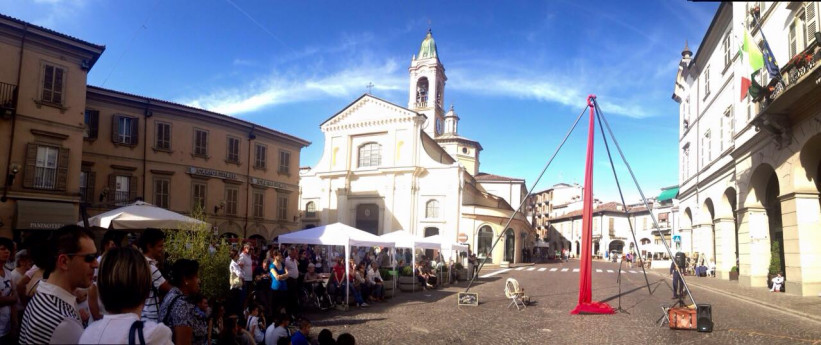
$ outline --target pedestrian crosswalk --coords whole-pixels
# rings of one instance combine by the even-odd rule
[[[494,271],[488,273],[480,276],[480,278],[485,278],[493,276],[511,271],[538,272],[545,272],[552,273],[550,272],[563,273],[579,273],[581,269],[577,268],[564,268],[554,267],[550,268],[546,267],[533,267],[521,266],[523,267],[511,268],[507,268]],[[619,270],[607,269],[595,269],[595,273],[600,273],[617,274]],[[624,274],[641,274],[641,271],[633,270],[622,270],[621,272]]]

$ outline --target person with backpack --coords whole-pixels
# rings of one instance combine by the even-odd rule
[[[158,262],[164,259],[165,254],[164,247],[165,235],[161,230],[155,229],[146,229],[141,236],[139,241],[139,245],[150,267],[152,278],[150,284],[150,292],[143,309],[142,318],[158,322],[160,321],[159,316],[160,303],[162,299],[162,294],[166,293],[170,290],[171,286],[166,280],[158,268]]]
[[[142,309],[150,290],[151,273],[148,264],[141,253],[135,249],[128,247],[110,249],[100,262],[97,284],[100,298],[106,307],[107,314],[87,327],[79,339],[80,344],[172,344],[171,338],[172,334],[171,329],[161,323],[157,323],[149,320],[141,320]]]
[[[263,330],[264,326],[260,324],[259,313],[259,306],[257,305],[250,306],[245,329],[252,335],[255,342],[259,344],[263,342],[265,335]]]
[[[199,293],[199,264],[196,260],[178,259],[172,266],[171,288],[162,301],[160,308],[160,321],[172,329],[174,344],[205,344],[207,337],[207,322],[196,315],[196,302],[189,299]]]

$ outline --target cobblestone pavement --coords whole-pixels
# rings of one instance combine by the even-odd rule
[[[336,335],[347,332],[355,336],[358,344],[582,344],[639,344],[660,343],[727,344],[734,343],[757,344],[821,344],[821,322],[729,296],[716,289],[703,288],[694,283],[691,287],[697,302],[712,304],[714,329],[712,333],[672,330],[657,323],[662,314],[661,307],[672,304],[671,279],[662,272],[648,272],[651,296],[640,268],[622,272],[621,299],[619,303],[618,264],[597,261],[593,263],[593,299],[607,302],[616,309],[620,305],[626,312],[613,315],[569,315],[578,300],[578,273],[572,270],[578,268],[578,261],[547,263],[510,269],[486,268],[479,274],[486,277],[476,282],[470,291],[479,293],[480,303],[479,307],[457,307],[456,293],[465,290],[466,282],[432,291],[409,293],[397,292],[396,297],[365,309],[308,313],[307,317],[312,320],[314,334],[327,327]],[[509,301],[503,295],[504,281],[509,277],[516,278],[534,302],[523,311],[508,307]]]

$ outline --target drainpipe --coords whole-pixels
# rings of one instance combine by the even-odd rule
[[[146,103],[144,113],[144,119],[143,142],[144,149],[143,156],[143,167],[142,171],[143,191],[142,199],[147,202],[147,188],[148,184],[146,179],[147,173],[147,149],[148,145],[147,138],[147,129],[148,119],[153,116],[153,112],[150,109],[151,100],[146,100]]]
[[[14,93],[18,97],[14,97],[15,105],[15,110],[11,120],[12,122],[11,127],[10,140],[8,150],[7,159],[6,180],[6,184],[3,189],[3,194],[0,201],[5,202],[7,201],[7,197],[8,189],[12,188],[13,181],[9,180],[9,176],[11,171],[11,164],[16,124],[16,113],[19,108],[19,95],[20,86],[22,69],[22,65],[25,46],[25,41],[28,29],[28,24],[24,23],[23,26],[23,34],[21,40],[20,56],[19,58],[18,67],[17,84]]]
[[[252,157],[252,141],[257,137],[254,133],[255,125],[252,125],[252,128],[248,136],[248,155],[246,179],[246,210],[244,226],[243,233],[243,238],[247,237],[246,236],[249,223],[249,213],[251,205],[250,200],[251,196],[250,191],[250,186],[251,176],[250,176]]]

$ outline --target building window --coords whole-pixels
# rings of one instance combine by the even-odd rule
[[[36,166],[34,184],[34,188],[43,189],[56,189],[57,175],[57,166],[59,153],[58,148],[46,146],[38,146],[36,154]]]
[[[725,124],[723,130],[725,132],[723,136],[724,138],[725,144],[722,150],[731,146],[733,140],[734,132],[734,109],[731,107],[727,107],[729,108],[725,111],[723,120]]]
[[[132,189],[131,186],[131,176],[115,176],[115,180],[114,199],[115,205],[120,206],[125,205],[129,203]]]
[[[359,147],[359,167],[376,167],[381,165],[381,146],[377,143],[368,143]]]
[[[710,67],[709,65],[705,68],[704,73],[704,89],[705,99],[710,93]]]
[[[266,158],[267,154],[267,146],[260,144],[255,144],[255,160],[254,165],[256,168],[265,169],[267,162]]]
[[[488,226],[482,226],[478,232],[476,250],[477,256],[484,258],[485,257],[490,256],[490,251],[493,244],[493,233],[492,229]]]
[[[63,104],[63,94],[65,79],[65,69],[49,64],[43,64],[43,73],[42,96],[41,101],[43,102],[61,105]]]
[[[167,179],[154,179],[154,205],[163,208],[168,209],[170,204],[169,198],[170,194],[169,191],[169,187],[170,181]]]
[[[80,186],[81,202],[88,203],[94,203],[94,189],[96,177],[96,173],[89,171],[81,171],[80,178]]]
[[[287,195],[279,195],[277,198],[278,202],[277,203],[277,219],[282,220],[286,220],[287,218],[287,209],[288,199]]]
[[[86,109],[84,115],[84,122],[85,126],[84,131],[84,138],[89,139],[95,139],[98,137],[99,117],[99,111]]]
[[[711,153],[711,149],[710,130],[709,130],[704,133],[702,140],[702,153],[701,151],[702,159],[702,167],[706,165],[712,161]]]
[[[725,38],[724,38],[722,46],[724,54],[724,65],[725,69],[730,66],[731,58],[730,39],[730,35],[729,32]]]
[[[312,218],[316,217],[316,207],[315,202],[311,201],[306,204],[305,210],[306,218]]]
[[[290,169],[290,152],[286,151],[280,151],[280,155],[279,153],[280,158],[278,172],[281,173],[288,174]]]
[[[112,120],[112,140],[115,144],[128,145],[136,145],[138,142],[138,119],[136,118],[120,115],[114,115]]]
[[[226,187],[226,191],[225,200],[226,201],[225,208],[225,213],[228,215],[236,215],[238,211],[237,212],[238,198],[238,188],[233,186],[228,186],[230,187]]]
[[[204,130],[195,129],[194,134],[194,155],[206,157],[208,154],[208,132]]]
[[[426,218],[435,219],[439,218],[439,202],[436,200],[431,200],[426,203],[426,210],[425,214]]]
[[[238,138],[229,136],[227,139],[227,155],[226,159],[228,162],[239,163],[239,149],[240,141]]]
[[[161,150],[171,150],[170,143],[171,137],[170,133],[171,127],[171,123],[157,122],[155,130],[155,148]]]
[[[206,183],[202,182],[194,182],[192,185],[192,212],[202,211],[204,212],[206,196],[207,191],[207,187]]]
[[[253,216],[257,218],[263,218],[264,202],[264,191],[253,191]]]

